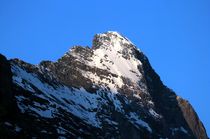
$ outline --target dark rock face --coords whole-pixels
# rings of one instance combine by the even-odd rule
[[[7,117],[10,113],[12,111],[13,105],[14,101],[13,103],[12,86],[12,73],[10,67],[10,65],[6,58],[2,55],[0,55],[0,86],[0,118],[3,119]]]
[[[15,115],[17,111],[17,108],[15,103],[14,96],[12,90],[12,74],[9,61],[7,61],[7,60],[4,56],[0,54],[0,136],[1,138],[8,137],[14,135],[12,132],[11,134],[11,130],[7,128],[7,125],[2,124],[6,121],[11,121],[15,120]]]
[[[0,129],[5,128],[7,132],[0,132],[4,137],[27,138],[44,138],[109,138],[120,138],[124,139],[131,138],[160,138],[181,139],[208,138],[206,134],[205,129],[190,104],[180,98],[177,99],[177,95],[171,90],[163,85],[159,77],[152,68],[146,56],[140,51],[126,38],[116,32],[109,32],[95,35],[92,48],[86,47],[76,46],[55,62],[47,61],[43,61],[38,65],[33,65],[17,59],[10,60],[10,64],[4,57],[0,57],[0,63],[2,68],[0,70],[1,79],[0,80],[2,100],[0,104],[0,108],[6,108],[10,107],[13,110],[2,112],[0,119]],[[17,116],[4,119],[11,112]]]

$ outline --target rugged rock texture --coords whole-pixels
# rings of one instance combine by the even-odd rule
[[[205,129],[201,121],[200,121],[198,116],[189,102],[185,100],[178,96],[177,95],[177,99],[180,107],[186,120],[194,135],[199,139],[208,139],[206,133]]]
[[[131,42],[128,39],[116,32],[105,32],[107,33],[98,34],[94,36],[92,48],[77,46],[73,47],[62,57],[55,62],[49,61],[43,61],[38,65],[33,65],[17,59],[13,59],[8,62],[4,57],[0,57],[0,63],[1,67],[0,72],[1,77],[0,82],[2,100],[0,106],[2,112],[0,116],[0,130],[7,130],[0,133],[5,138],[103,138],[120,138],[124,139],[131,138],[159,138],[182,139],[207,138],[205,130],[197,115],[189,103],[180,98],[177,99],[177,95],[171,90],[163,85],[159,77],[152,68],[146,56]],[[11,112],[17,116],[5,118]]]

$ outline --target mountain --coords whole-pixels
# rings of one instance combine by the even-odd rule
[[[57,138],[61,139],[66,138],[107,138],[134,139],[138,138],[153,139],[206,139],[208,138],[204,127],[190,103],[179,96],[173,91],[165,86],[151,66],[146,56],[130,41],[125,37],[116,32],[108,32],[95,35],[93,41],[92,48],[77,46],[72,47],[66,54],[55,62],[49,61],[43,61],[37,65],[30,64],[18,59],[7,60],[2,54],[0,57],[0,133],[1,138]]]

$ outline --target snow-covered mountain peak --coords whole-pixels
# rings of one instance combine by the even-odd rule
[[[138,85],[138,84],[142,77],[142,74],[139,69],[140,68],[142,64],[140,60],[136,57],[136,55],[138,51],[134,45],[126,38],[118,33],[119,32],[108,31],[108,32],[95,35],[93,41],[93,46],[90,53],[88,48],[87,52],[92,56],[84,58],[89,59],[85,64],[91,67],[95,67],[99,69],[101,69],[113,74],[114,76],[107,77],[107,78],[102,80],[98,78],[99,77],[95,74],[90,72],[87,72],[83,75],[97,84],[105,84],[110,88],[112,92],[116,92],[117,88],[121,88],[124,84],[124,80],[127,79],[133,84]],[[79,56],[79,58],[77,53],[73,53],[75,54],[70,54],[72,55],[81,61],[82,61],[83,57]],[[109,81],[111,80],[112,82]]]
[[[108,31],[108,32],[96,34],[94,37],[93,42],[93,49],[103,48],[106,49],[110,49],[110,47],[114,47],[116,51],[117,50],[127,49],[131,49],[135,48],[134,44],[127,38],[122,35],[119,33],[115,31]]]
[[[142,72],[141,74],[140,68],[142,64],[141,60],[137,58],[138,52],[138,51],[134,44],[131,42],[125,37],[119,33],[113,31],[109,31],[105,33],[96,34],[94,37],[93,42],[93,47],[91,48],[86,47],[86,48],[79,46],[72,47],[70,51],[64,56],[67,57],[73,57],[75,60],[85,64],[86,65],[92,68],[95,68],[111,73],[112,76],[106,78],[102,80],[93,72],[82,72],[84,77],[86,77],[96,84],[104,84],[110,88],[112,92],[116,92],[117,94],[117,88],[121,88],[124,85],[125,79],[129,80],[134,86],[134,84],[138,86],[139,82],[143,77]],[[64,61],[68,61],[70,60],[66,60]],[[111,80],[112,82],[109,81]]]
[[[100,138],[104,139],[115,138],[129,139],[144,138],[161,138],[208,139],[205,129],[189,102],[179,97],[170,89],[163,84],[159,77],[151,66],[146,56],[141,52],[127,39],[118,33],[109,31],[95,36],[93,43],[93,48],[78,46],[73,47],[62,57],[55,62],[49,61],[42,61],[39,65],[35,65],[16,59],[6,60],[6,58],[0,54],[0,81],[0,138]]]

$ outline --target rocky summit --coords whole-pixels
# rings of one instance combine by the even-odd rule
[[[2,54],[0,57],[0,138],[18,138],[22,139],[29,138],[37,139],[42,138],[54,138],[63,139],[74,138],[125,139],[208,139],[205,129],[203,125],[190,103],[179,96],[173,91],[164,85],[157,74],[153,69],[150,64],[147,57],[128,39],[122,35],[116,32],[109,31],[105,33],[96,34],[93,39],[92,47],[74,46],[59,59],[55,62],[51,61],[43,61],[36,65],[30,64],[18,59],[13,59],[7,60]]]

